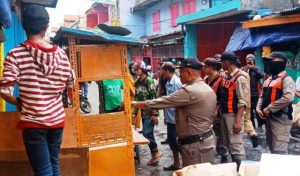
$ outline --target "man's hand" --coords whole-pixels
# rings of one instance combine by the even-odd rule
[[[132,104],[131,105],[136,108],[147,109],[148,108],[145,103],[146,102],[140,101],[134,101],[130,103]]]
[[[117,110],[121,111],[124,111],[124,103],[123,101],[120,105],[119,109]]]
[[[233,132],[236,134],[240,133],[241,129],[242,129],[241,126],[241,121],[236,119],[233,125]]]
[[[138,115],[133,114],[132,117],[132,125],[135,125],[136,121],[136,116]]]
[[[263,111],[263,113],[264,117],[269,118],[270,117],[270,113],[271,113],[269,109],[268,108],[264,108]]]
[[[219,112],[217,108],[214,112],[213,117],[213,122],[218,122],[220,120],[219,117]]]
[[[265,119],[263,112],[259,109],[256,109],[257,114],[258,114],[261,119]]]
[[[15,105],[20,112],[21,110],[21,103],[17,97],[16,96],[12,96],[8,94],[6,94],[2,92],[0,92],[0,96],[7,102]]]
[[[253,64],[254,65],[248,64],[247,65],[248,69],[254,70],[255,69],[256,69],[255,65]]]
[[[158,123],[158,117],[156,115],[152,115],[151,118],[151,120],[157,127]]]

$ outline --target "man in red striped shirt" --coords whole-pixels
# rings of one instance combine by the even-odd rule
[[[62,49],[55,45],[48,44],[44,39],[45,34],[48,27],[49,19],[49,15],[44,7],[37,5],[27,5],[23,11],[22,16],[22,24],[27,36],[27,40],[13,49],[8,53],[4,63],[3,78],[0,78],[0,94],[3,99],[17,106],[21,113],[20,120],[18,124],[18,128],[22,129],[23,139],[27,154],[35,175],[60,175],[60,171],[58,161],[58,157],[62,140],[62,135],[63,131],[65,114],[62,99],[62,92],[65,88],[67,83],[72,83],[74,78],[73,72],[71,68],[70,63],[66,54]],[[17,82],[19,89],[19,98],[12,95],[12,88]]]

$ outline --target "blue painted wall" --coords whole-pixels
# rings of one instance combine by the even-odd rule
[[[165,0],[146,10],[146,35],[149,36],[157,34],[166,34],[177,31],[180,31],[181,29],[180,25],[174,28],[171,25],[171,19],[170,4],[178,2],[180,3],[179,7],[179,11],[180,17],[182,14],[182,0]],[[159,32],[153,32],[153,23],[152,14],[154,11],[158,11],[159,10],[160,11],[161,29]],[[196,0],[196,12],[205,9],[209,8],[209,1],[207,0]]]
[[[119,6],[121,21],[121,26],[125,27],[131,30],[133,32],[128,37],[136,37],[149,36],[157,34],[167,34],[173,32],[180,31],[181,29],[180,24],[176,27],[171,27],[171,19],[170,4],[178,2],[180,3],[179,7],[180,15],[182,15],[182,0],[165,0],[156,4],[152,7],[147,9],[144,11],[139,11],[131,12],[131,9],[134,5],[134,0],[127,0],[126,3],[120,3],[120,8]],[[161,29],[159,32],[153,32],[153,26],[152,13],[158,10],[160,11]],[[209,8],[209,0],[196,0],[196,11],[200,11],[204,9]]]
[[[22,42],[26,40],[26,35],[22,27],[21,23],[19,19],[13,11],[12,13],[12,25],[9,29],[5,29],[4,32],[6,37],[6,41],[4,43],[4,55],[5,55],[13,48]],[[6,111],[15,111],[16,109],[16,107],[15,106],[8,103],[6,105]],[[15,87],[14,92],[15,95],[18,96],[18,91],[17,87]]]
[[[119,3],[120,8],[119,6],[121,21],[121,26],[128,28],[132,33],[127,37],[132,37],[137,38],[143,36],[145,36],[146,32],[145,31],[145,13],[143,12],[136,12],[132,13],[131,11],[131,7],[135,6],[134,5],[135,0],[127,0],[126,3],[122,1],[122,2]]]

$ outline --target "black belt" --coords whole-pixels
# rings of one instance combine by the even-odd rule
[[[193,144],[191,143],[201,142],[208,138],[212,135],[213,135],[213,133],[211,129],[210,131],[203,133],[199,135],[198,134],[196,135],[189,136],[179,139],[178,138],[178,142],[180,145]]]

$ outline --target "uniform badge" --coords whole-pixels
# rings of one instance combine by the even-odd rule
[[[289,83],[289,88],[291,89],[295,88],[295,84],[293,83]]]
[[[242,83],[241,85],[242,89],[246,89],[246,83]]]

